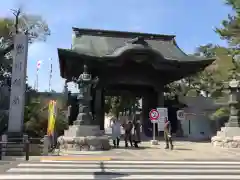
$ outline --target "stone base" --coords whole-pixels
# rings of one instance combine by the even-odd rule
[[[110,150],[111,148],[108,136],[94,136],[70,137],[62,136],[58,138],[58,142],[60,146],[60,148],[59,146],[60,151],[89,151]]]
[[[103,135],[102,131],[100,131],[100,127],[99,126],[91,125],[71,125],[73,126],[69,126],[69,129],[64,131],[64,136],[68,137],[72,137],[89,136],[99,136]]]
[[[215,136],[213,137],[212,137],[211,141],[213,146],[227,148],[240,148],[240,136],[227,137],[221,136]]]
[[[111,147],[109,143],[109,137],[103,134],[102,130],[101,132],[99,126],[89,125],[72,125],[74,126],[70,126],[68,130],[65,130],[64,135],[59,137],[58,140],[60,146],[59,148],[61,152],[61,150],[70,151],[85,151],[104,150],[110,150]]]
[[[214,146],[226,148],[240,148],[240,127],[222,127],[220,131],[217,132],[217,135],[211,138],[212,145]]]
[[[217,136],[225,137],[229,137],[240,136],[240,127],[222,127],[220,131],[217,132]]]
[[[158,143],[159,145],[158,140],[151,140],[151,145],[158,145]]]

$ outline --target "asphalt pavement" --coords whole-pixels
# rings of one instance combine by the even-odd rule
[[[5,173],[8,169],[16,167],[19,163],[20,163],[22,162],[18,161],[14,160],[16,161],[12,160],[7,161],[5,160],[0,160],[0,173]]]

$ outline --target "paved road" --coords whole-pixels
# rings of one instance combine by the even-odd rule
[[[38,162],[22,162],[15,167],[11,168],[4,173],[0,175],[0,179],[9,180],[9,179],[14,180],[20,179],[29,180],[37,179],[52,180],[62,179],[63,180],[80,180],[78,179],[86,180],[95,179],[99,180],[118,179],[122,179],[126,180],[135,179],[149,180],[154,179],[177,180],[204,180],[240,180],[240,162],[234,161],[115,161],[117,160],[109,161],[70,161],[66,160],[62,161],[47,160],[43,160]]]
[[[0,160],[0,173],[2,173],[6,171],[8,169],[16,166],[18,163],[17,161],[12,161]]]

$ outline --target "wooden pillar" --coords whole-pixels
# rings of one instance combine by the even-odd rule
[[[103,89],[101,92],[101,101],[100,116],[100,130],[105,130],[105,94]]]
[[[157,94],[155,95],[157,95],[157,99],[156,106],[159,107],[164,107],[164,96],[163,87],[159,87],[155,88],[155,90]],[[163,132],[162,131],[158,131],[158,125],[160,124],[156,123],[156,127],[157,133],[155,133],[159,136],[163,136]]]
[[[157,92],[158,99],[156,100],[158,101],[157,104],[158,107],[164,107],[164,92],[159,90]]]
[[[148,119],[148,105],[149,103],[147,94],[146,96],[145,94],[142,98],[142,128],[144,129],[142,129],[145,135],[148,136],[149,136],[148,121],[147,123]]]
[[[157,93],[154,91],[150,91],[146,93],[142,99],[142,111],[143,123],[142,121],[143,126],[143,130],[146,136],[151,137],[152,137],[152,124],[149,119],[149,114],[150,110],[157,107]]]
[[[95,118],[96,124],[100,126],[100,130],[104,130],[104,114],[105,116],[104,109],[104,104],[105,98],[103,89],[96,89],[95,94],[94,108],[95,110]]]

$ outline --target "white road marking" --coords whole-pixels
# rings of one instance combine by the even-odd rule
[[[196,165],[203,164],[210,164],[232,165],[240,165],[240,161],[83,161],[77,161],[59,160],[41,160],[41,162],[59,163],[76,163],[87,164],[91,163],[100,164],[101,162],[109,164],[146,164],[144,165],[151,164],[186,164],[191,164],[189,165],[196,164]]]
[[[4,174],[0,174],[0,179],[9,180],[27,180],[34,179],[38,180],[42,179],[49,180],[77,180],[82,179],[89,180],[93,179],[104,180],[112,179],[127,180],[135,179],[144,180],[148,179],[183,180],[194,180],[192,179],[201,180],[240,180],[240,162],[220,161],[101,161],[50,161],[46,162],[42,161],[43,162],[20,163],[17,167],[11,168]],[[101,172],[101,174],[93,174]],[[103,174],[108,173],[110,174]]]
[[[235,170],[229,169],[224,170],[220,169],[105,169],[104,172],[108,172],[125,173],[138,173],[136,172],[143,173],[147,173],[151,172],[155,173],[222,173],[220,172],[229,173],[240,173],[240,169],[233,169]],[[12,168],[7,171],[8,172],[16,173],[29,172],[36,172],[49,173],[56,172],[83,173],[99,172],[103,172],[104,171],[100,168],[92,169],[62,169],[40,168]]]
[[[119,168],[117,167],[126,168],[167,168],[193,168],[191,169],[198,168],[210,168],[212,169],[217,168],[221,168],[234,169],[239,168],[240,170],[240,165],[223,165],[225,164],[217,165],[208,164],[204,166],[202,165],[189,165],[184,164],[179,167],[179,165],[169,164],[171,165],[165,164],[148,164],[147,166],[144,164],[130,164],[132,165],[124,164],[107,164],[104,162],[103,164],[104,168]],[[50,167],[54,168],[59,167],[65,167],[82,168],[80,167],[89,168],[98,168],[102,165],[100,163],[88,164],[64,164],[50,163],[46,164],[42,163],[22,163],[24,164],[19,164],[18,167]]]
[[[60,174],[43,175],[39,174],[35,175],[16,175],[11,174],[7,175],[0,175],[0,179],[7,180],[19,179],[24,180],[34,180],[32,179],[39,180],[45,179],[60,180],[78,180],[82,179],[87,180],[108,180],[112,179],[125,180],[137,179],[142,180],[160,179],[171,180],[191,180],[195,179],[200,180],[217,180],[215,179],[222,180],[238,180],[240,179],[240,175],[220,175],[222,176],[216,175],[166,175],[133,175],[118,177],[118,175],[113,176],[105,175],[101,175],[97,176],[93,175],[73,175],[69,174],[59,175]]]

